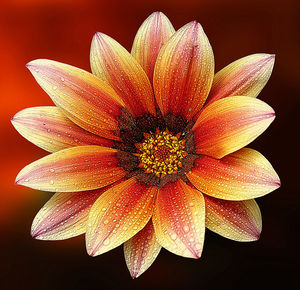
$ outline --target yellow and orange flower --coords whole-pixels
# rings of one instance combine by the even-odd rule
[[[263,132],[276,117],[271,107],[256,98],[270,77],[274,63],[274,55],[264,54],[254,54],[235,61],[215,74],[212,48],[200,24],[194,21],[176,31],[164,13],[155,12],[146,19],[138,31],[130,53],[113,39],[102,33],[96,33],[92,42],[90,58],[93,74],[72,66],[49,60],[41,59],[30,62],[27,66],[39,84],[49,95],[56,106],[28,108],[16,114],[11,121],[22,136],[51,154],[26,166],[17,176],[15,183],[44,191],[56,192],[39,212],[33,221],[31,234],[34,238],[46,240],[62,240],[85,233],[87,252],[94,257],[123,244],[126,262],[132,277],[138,277],[152,264],[162,247],[182,257],[200,258],[203,246],[205,227],[227,238],[238,241],[252,241],[258,239],[261,231],[261,216],[259,208],[254,198],[267,194],[280,186],[279,177],[265,157],[253,149],[243,148]]]

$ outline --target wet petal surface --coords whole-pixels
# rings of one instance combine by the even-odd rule
[[[66,149],[53,153],[34,162],[22,169],[16,178],[16,183],[21,185],[40,190],[58,192],[66,192],[92,190],[106,186],[120,179],[126,175],[126,171],[119,165],[119,160],[117,156],[117,150],[99,146],[91,145],[89,146],[79,146]]]
[[[158,195],[153,216],[153,222],[157,239],[160,245],[175,254],[185,257],[194,258],[198,258],[201,256],[204,239],[205,229],[205,204],[203,196],[199,191],[189,186],[181,180],[179,180],[173,183],[169,183],[162,188],[159,189]]]
[[[262,222],[260,210],[257,204],[253,199],[242,201],[229,201],[218,199],[204,195],[206,208],[206,227],[220,235],[233,240],[238,241],[245,242],[258,240],[262,229]]]
[[[161,48],[172,35],[174,34],[175,30],[172,25],[168,18],[161,12],[154,12],[146,19],[140,27],[135,37],[131,52],[134,57],[140,64],[146,73],[150,81],[152,82],[155,63],[159,52]]]
[[[257,97],[257,96],[266,84],[270,77],[273,69],[275,59],[274,55],[259,53],[261,54],[254,54],[238,59],[221,70],[215,75],[210,93],[207,100],[207,104],[222,98],[230,96],[244,96]]]
[[[195,147],[197,153],[211,156],[217,158],[221,158],[247,145],[266,130],[275,118],[275,112],[269,105],[257,99],[243,96],[235,96],[221,99],[208,106],[202,111],[193,128]]]
[[[116,41],[110,37],[102,33],[96,33],[92,41],[90,59],[92,72],[101,79],[109,84],[117,93],[124,102],[133,115],[138,116],[138,117],[148,113],[156,115],[153,91],[149,80],[146,74],[140,65],[130,53]]]
[[[50,240],[61,240],[70,238],[85,233],[89,210],[93,204],[102,193],[108,189],[108,186],[103,188],[90,191],[61,193],[55,193],[47,203],[43,206],[34,219],[31,229],[31,234],[35,239]]]
[[[201,156],[196,160],[192,169],[187,175],[188,178],[197,189],[206,194],[219,198],[229,200],[244,200],[259,197],[271,192],[278,188],[280,185],[280,181],[278,176],[272,166],[264,156],[255,150],[247,148],[243,148],[220,159],[217,159],[206,156]]]
[[[25,109],[17,113],[12,119],[12,123],[18,132],[25,138],[34,144],[50,152],[55,152],[70,147],[82,145],[99,145],[109,147],[113,145],[114,141],[106,139],[91,133],[78,126],[66,117],[58,107],[34,107]]]
[[[39,59],[29,62],[27,66],[39,84],[50,97],[57,106],[61,108],[66,116],[79,126],[91,132],[104,137],[115,140],[120,140],[119,135],[119,130],[117,118],[121,113],[122,108],[124,108],[124,104],[111,87],[93,75],[85,71],[69,65],[50,60],[43,59]]]
[[[127,241],[145,227],[151,217],[156,196],[157,190],[155,186],[148,186],[138,181],[134,177],[113,187],[100,196],[93,206],[90,211],[86,235],[86,245],[89,255],[94,256],[99,255],[116,247]]]
[[[161,49],[156,62],[153,81],[155,96],[160,109],[164,115],[170,114],[182,116],[187,120],[191,118],[200,110],[204,103],[210,90],[214,75],[214,59],[212,49],[208,40],[200,24],[196,22],[191,22],[179,29]]]
[[[132,277],[133,278],[137,278],[149,268],[152,264],[158,255],[160,251],[161,247],[157,242],[155,233],[153,225],[151,219],[143,229],[130,239],[124,243],[124,252],[126,263]]]

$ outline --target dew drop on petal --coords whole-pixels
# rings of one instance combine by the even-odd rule
[[[183,229],[186,233],[187,232],[189,231],[189,227],[188,226],[184,226]]]
[[[103,243],[105,246],[109,245],[110,241],[108,237],[107,239],[105,239]]]
[[[176,234],[172,234],[171,237],[172,240],[176,240],[177,237]]]

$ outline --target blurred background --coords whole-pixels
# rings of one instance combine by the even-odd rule
[[[132,0],[124,1],[78,0],[0,0],[0,111],[1,149],[0,176],[1,180],[0,215],[1,236],[0,245],[0,289],[119,289],[248,289],[252,288],[261,289],[300,289],[298,266],[296,262],[299,258],[299,168],[296,164],[298,144],[299,124],[296,118],[299,107],[299,70],[300,66],[299,49],[299,1],[227,0],[160,0],[144,1]],[[277,117],[268,130],[251,145],[270,160],[282,180],[282,188],[258,200],[263,216],[263,231],[259,241],[252,243],[237,243],[207,231],[203,255],[199,260],[184,259],[162,250],[157,260],[148,271],[135,281],[131,279],[126,267],[121,247],[96,258],[91,258],[86,254],[83,236],[64,241],[50,242],[33,240],[30,235],[30,227],[35,214],[50,197],[49,193],[37,191],[14,185],[15,176],[27,164],[45,155],[45,151],[36,147],[21,137],[10,124],[11,117],[17,112],[27,107],[46,105],[53,105],[50,99],[41,89],[25,67],[26,62],[39,58],[47,58],[70,64],[90,71],[89,62],[90,43],[94,33],[99,30],[113,37],[130,50],[137,28],[148,15],[157,10],[163,11],[169,18],[176,29],[193,19],[200,22],[209,38],[215,54],[216,71],[238,58],[257,52],[276,53],[276,63],[271,79],[259,97],[275,109]]]

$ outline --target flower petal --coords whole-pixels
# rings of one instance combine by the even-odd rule
[[[25,138],[34,144],[50,152],[55,152],[70,147],[82,145],[99,145],[109,147],[113,145],[114,141],[100,137],[85,130],[78,126],[67,118],[58,107],[35,107],[24,109],[16,114],[11,121],[18,132]]]
[[[153,225],[151,219],[146,226],[134,236],[130,239],[124,243],[124,252],[126,263],[132,277],[133,278],[137,278],[149,268],[152,264],[158,255],[160,251],[161,247],[157,242],[155,233]]]
[[[146,74],[140,65],[130,53],[115,40],[104,34],[100,33],[96,33],[92,41],[90,59],[92,72],[101,79],[110,84],[122,99],[131,113],[138,117],[148,113],[156,115],[154,97],[152,87]]]
[[[157,102],[163,114],[166,115],[170,113],[174,115],[179,115],[188,120],[201,109],[206,99],[212,84],[214,73],[214,59],[212,49],[207,37],[204,32],[200,24],[196,22],[191,22],[179,29],[161,49],[156,62],[153,80],[155,94]]]
[[[191,171],[186,174],[191,183],[199,190],[204,193],[214,197],[229,200],[244,200],[258,197],[266,194],[276,189],[280,186],[280,181],[278,176],[272,166],[264,156],[255,150],[247,148],[243,148],[220,159],[215,159],[204,155],[195,160],[194,166]]]
[[[206,227],[220,235],[236,241],[253,241],[258,240],[262,229],[262,222],[260,210],[257,204],[253,199],[242,201],[229,201],[218,199],[204,195],[206,208]]]
[[[89,210],[93,204],[102,193],[107,190],[109,186],[103,188],[89,191],[61,193],[55,193],[52,197],[37,214],[33,222],[31,230],[31,234],[35,239],[50,240],[61,240],[66,239],[85,233]]]
[[[181,180],[179,180],[174,183],[167,183],[164,187],[159,189],[158,195],[153,215],[153,222],[157,239],[161,246],[178,255],[191,258],[199,258],[201,255],[204,239],[205,229],[205,205],[203,195],[198,190],[194,189],[186,184]]]
[[[86,236],[86,245],[89,255],[94,256],[99,255],[112,249],[122,244],[143,229],[151,217],[156,196],[157,188],[156,186],[148,186],[138,181],[134,177],[111,188],[98,198],[90,210]]]
[[[85,129],[100,136],[115,140],[121,140],[118,136],[119,130],[117,118],[121,113],[122,108],[124,108],[124,104],[111,87],[93,75],[85,71],[66,64],[44,59],[40,59],[29,62],[27,66],[39,84],[51,98],[56,105],[62,109],[64,114],[75,123]]]
[[[126,171],[119,165],[119,160],[117,156],[117,150],[94,145],[82,146],[69,148],[53,153],[30,164],[21,170],[16,179],[16,183],[25,186],[40,190],[49,191],[57,191],[66,192],[92,190],[106,186],[120,179],[126,175]]]
[[[266,84],[270,77],[274,66],[275,56],[269,54],[257,53],[259,54],[254,54],[244,57],[233,62],[221,70],[215,75],[210,93],[206,104],[209,104],[219,99],[230,96],[242,96],[257,97],[257,96]]]
[[[220,158],[245,146],[251,142],[262,133],[263,133],[275,118],[275,112],[270,106],[260,100],[249,97],[241,96],[234,96],[221,99],[209,105],[202,111],[193,128],[195,147],[197,153],[211,156],[216,158]]]
[[[135,37],[131,52],[134,58],[139,62],[146,73],[150,81],[152,82],[155,63],[159,52],[161,48],[170,37],[174,34],[175,30],[166,15],[161,12],[154,12],[146,19],[140,27]]]

